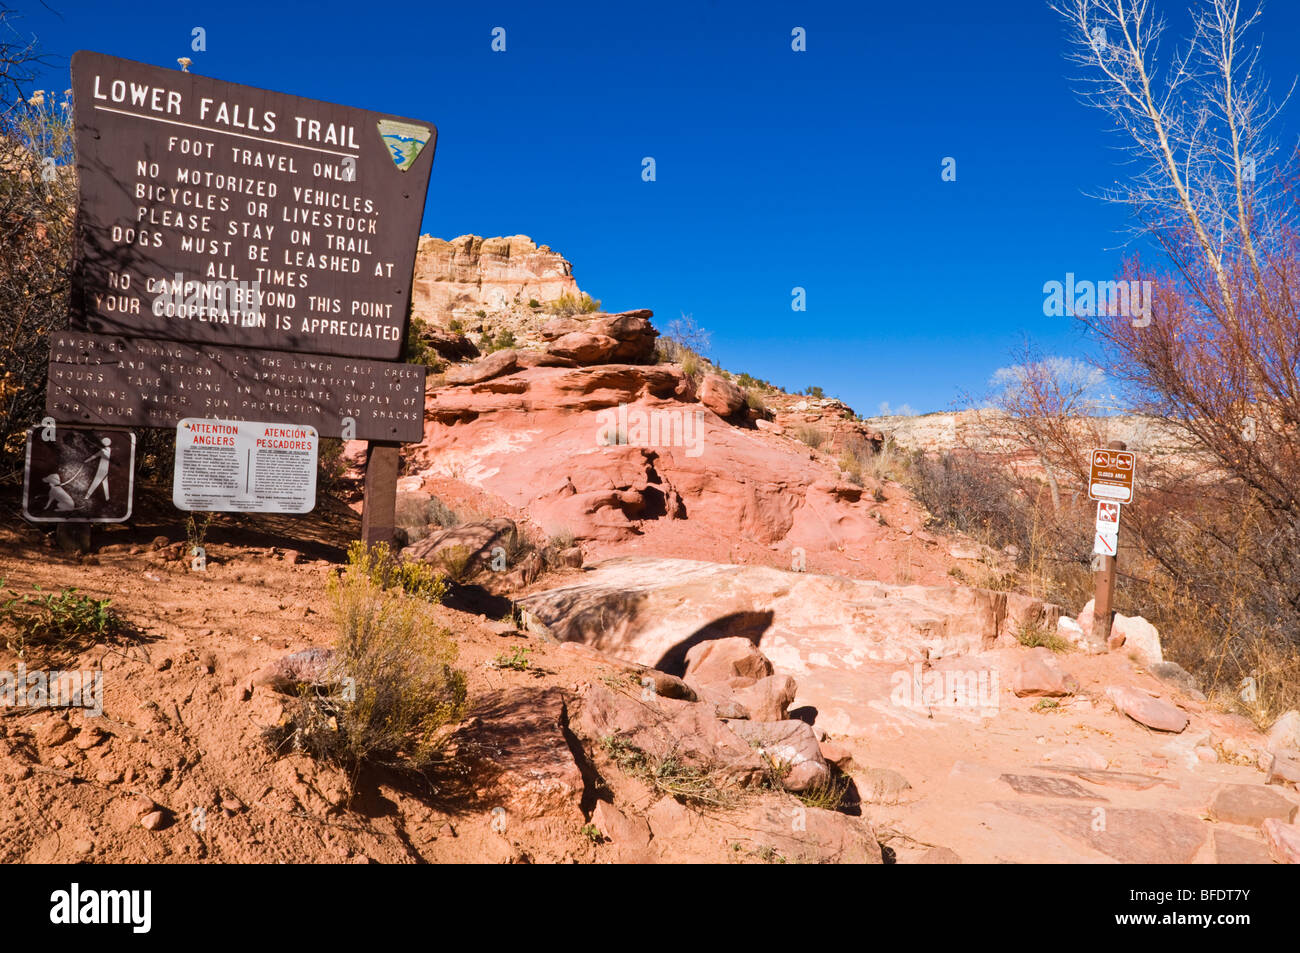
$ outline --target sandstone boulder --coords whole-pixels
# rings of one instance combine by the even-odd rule
[[[447,373],[446,378],[448,384],[457,385],[467,385],[478,384],[511,373],[518,365],[518,353],[515,349],[507,348],[492,353],[470,365],[452,367]]]
[[[658,333],[650,322],[653,312],[643,309],[612,314],[601,313],[555,318],[541,328],[541,337],[551,343],[547,350],[553,350],[555,344],[572,334],[579,333],[612,340],[615,345],[590,362],[642,364],[653,360]]]
[[[307,649],[285,655],[254,673],[251,683],[268,687],[275,691],[288,694],[297,694],[301,686],[320,686],[330,681],[335,652],[330,648],[312,647]]]
[[[751,640],[743,637],[729,637],[703,641],[689,649],[685,656],[686,664],[685,677],[687,681],[702,684],[729,683],[737,677],[751,680],[750,684],[771,675],[773,671],[772,663],[768,660]]]
[[[1300,752],[1300,711],[1290,710],[1279,717],[1270,728],[1267,735],[1266,747],[1270,752],[1287,751]]]
[[[764,776],[764,766],[756,751],[718,718],[709,705],[659,697],[646,700],[610,690],[602,685],[590,685],[574,705],[575,713],[569,722],[572,732],[593,750],[607,749],[613,743],[623,751],[639,752],[653,763],[661,765],[670,760],[705,773],[720,787],[753,786]]]
[[[557,356],[571,360],[580,365],[612,363],[620,342],[606,335],[592,333],[588,331],[572,331],[561,336],[548,344],[547,351]]]
[[[781,775],[781,783],[788,791],[801,792],[827,784],[831,777],[831,772],[822,755],[819,742],[810,725],[797,719],[777,722],[734,721],[727,723],[733,731],[757,749]]]
[[[1061,669],[1048,649],[1039,647],[1032,650],[1029,655],[1021,660],[1014,671],[1012,682],[1013,693],[1020,697],[1059,697],[1072,694],[1078,689],[1077,681]]]
[[[1168,702],[1150,696],[1136,689],[1125,686],[1111,686],[1106,689],[1106,693],[1119,711],[1141,724],[1156,730],[1178,733],[1185,729],[1189,720],[1186,714]]]
[[[1150,666],[1164,661],[1158,630],[1149,622],[1140,616],[1125,616],[1115,612],[1113,619],[1111,639],[1108,646],[1112,652],[1121,649],[1136,655],[1142,664]],[[1079,615],[1077,620],[1085,638],[1090,638],[1094,616],[1094,600],[1089,600]]]
[[[720,417],[727,418],[739,411],[746,403],[745,394],[739,387],[719,375],[706,374],[699,388],[699,399],[702,404]]]
[[[499,547],[507,553],[511,552],[511,542],[518,532],[515,522],[507,518],[497,518],[489,520],[463,523],[434,533],[402,550],[406,557],[436,564],[445,560],[464,561],[465,573],[491,565],[495,549]]]
[[[1269,818],[1262,823],[1261,829],[1271,857],[1275,862],[1283,864],[1300,864],[1300,825],[1284,822],[1275,818]]]

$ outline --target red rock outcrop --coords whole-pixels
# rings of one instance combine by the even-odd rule
[[[413,280],[413,314],[443,325],[451,316],[472,314],[477,311],[498,312],[535,300],[542,304],[552,303],[564,295],[577,297],[580,293],[568,261],[545,245],[539,247],[527,236],[520,235],[485,239],[475,235],[464,235],[449,241],[422,235],[418,247]]]

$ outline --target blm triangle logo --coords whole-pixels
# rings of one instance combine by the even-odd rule
[[[429,139],[431,130],[424,126],[392,120],[377,120],[378,130],[397,168],[404,172],[411,167]]]

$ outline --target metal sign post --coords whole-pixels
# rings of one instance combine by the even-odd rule
[[[1132,501],[1134,454],[1126,452],[1126,443],[1113,440],[1106,448],[1092,450],[1089,483],[1089,497],[1098,502],[1093,564],[1095,584],[1094,611],[1089,647],[1095,652],[1106,651],[1113,623],[1119,524],[1121,504]]]

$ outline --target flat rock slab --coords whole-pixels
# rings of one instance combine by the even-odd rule
[[[995,801],[998,808],[1034,821],[1123,863],[1146,864],[1186,864],[1192,862],[1207,837],[1208,826],[1201,820],[1171,811],[1117,808],[1095,806]]]
[[[1048,797],[1084,799],[1104,801],[1108,799],[1090,792],[1075,782],[1064,778],[1045,776],[1004,774],[999,778],[1021,794]]]
[[[1177,783],[1172,780],[1145,774],[1068,766],[1038,765],[1041,769],[1068,773],[1081,780],[1094,784],[1130,790],[1146,790],[1160,784],[1178,787]]]
[[[1267,845],[1261,841],[1248,838],[1222,830],[1215,830],[1213,836],[1216,864],[1273,864]]]
[[[1150,696],[1138,690],[1125,686],[1111,686],[1106,689],[1107,695],[1119,711],[1141,724],[1155,730],[1177,733],[1185,729],[1189,720],[1187,714],[1168,702]]]
[[[1298,808],[1296,803],[1274,790],[1258,785],[1231,784],[1225,786],[1218,791],[1210,807],[1210,812],[1215,819],[1223,822],[1253,827],[1259,827],[1267,818],[1275,818],[1287,823],[1294,821]]]
[[[852,775],[860,797],[865,801],[872,804],[893,805],[905,799],[907,791],[911,790],[911,785],[903,775],[893,769],[868,767],[858,771],[854,771]]]
[[[504,807],[514,816],[525,819],[552,816],[580,820],[584,780],[564,734],[565,706],[563,693],[557,688],[492,693],[479,699],[472,711],[472,726],[456,738],[467,762],[474,765],[475,794],[484,804]]]
[[[671,798],[664,798],[652,806],[646,816],[654,836],[651,846],[659,845],[661,862],[701,861],[716,862],[883,864],[882,852],[875,833],[867,819],[807,806],[791,798],[769,798],[728,811],[704,813],[690,809]]]

